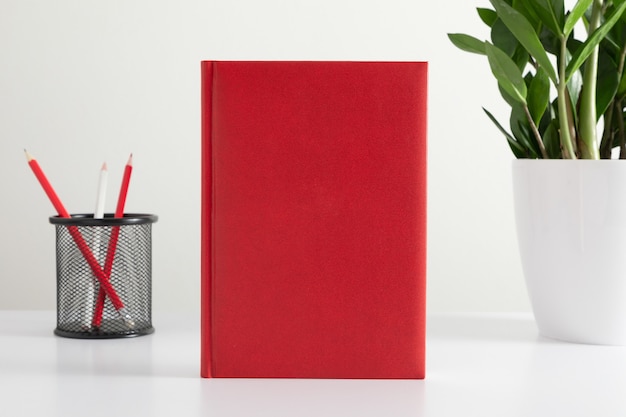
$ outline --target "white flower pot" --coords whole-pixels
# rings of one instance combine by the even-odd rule
[[[626,345],[626,161],[612,160],[589,161],[555,160],[514,160],[513,165],[513,177],[515,208],[519,247],[526,283],[540,335],[565,341],[594,344]]]

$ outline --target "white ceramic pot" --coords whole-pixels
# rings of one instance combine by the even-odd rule
[[[587,160],[514,160],[513,165],[513,182],[518,241],[525,278],[539,333],[546,337],[580,343],[616,345],[626,345],[626,161],[614,160],[591,161]]]

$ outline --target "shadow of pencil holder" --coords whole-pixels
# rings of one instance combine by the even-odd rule
[[[114,218],[112,214],[105,214],[104,219],[94,219],[92,214],[76,214],[68,218],[53,216],[48,219],[56,228],[57,299],[57,326],[54,332],[57,336],[87,339],[120,338],[139,336],[153,333],[152,318],[152,223],[157,222],[158,216],[149,214],[125,214],[123,218]]]

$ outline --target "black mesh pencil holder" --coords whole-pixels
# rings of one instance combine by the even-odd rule
[[[152,261],[152,223],[157,222],[157,216],[148,214],[125,214],[123,218],[114,218],[112,214],[106,214],[103,219],[94,219],[91,214],[75,214],[70,218],[50,217],[50,221],[56,228],[57,300],[57,326],[54,332],[58,336],[89,339],[133,337],[153,333],[154,329],[151,322],[152,287],[151,283]]]

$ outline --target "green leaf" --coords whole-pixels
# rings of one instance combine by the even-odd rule
[[[549,104],[550,82],[548,77],[544,70],[539,66],[537,73],[532,79],[528,92],[527,101],[529,110],[535,124],[538,125],[543,115]]]
[[[539,124],[538,128],[540,132],[545,132],[548,127],[548,126],[555,117],[555,114],[554,109],[555,103],[554,102],[550,103],[549,103],[548,107],[544,113],[544,114]]]
[[[513,56],[519,43],[515,36],[511,32],[506,26],[501,19],[498,18],[492,27],[491,34],[492,43],[497,47],[506,53],[509,57]]]
[[[601,43],[601,48],[605,49],[610,52],[616,57],[621,55],[622,46],[626,44],[626,24],[615,24],[604,40]],[[612,5],[605,10],[605,15],[609,15],[614,8]],[[621,21],[626,17],[626,13],[623,13]]]
[[[551,0],[549,1],[551,8],[552,11],[555,15],[556,19],[558,23],[561,28],[564,26],[565,20],[565,13],[564,0]]]
[[[505,137],[511,149],[515,156],[519,159],[523,158],[527,158],[528,153],[527,150],[512,137],[501,125],[489,111],[483,108],[484,111],[490,119]]]
[[[493,10],[485,8],[478,8],[476,9],[481,19],[487,26],[492,27],[497,18],[497,13]]]
[[[593,51],[596,46],[601,42],[620,18],[626,9],[626,1],[624,1],[608,15],[605,21],[600,27],[599,26],[574,54],[571,60],[566,67],[566,80],[569,80],[573,72],[577,70],[586,60]]]
[[[578,21],[585,13],[590,6],[594,0],[579,0],[569,14],[566,19],[563,31],[566,37],[568,37]]]
[[[455,46],[464,51],[478,54],[485,55],[485,42],[479,40],[469,35],[463,34],[448,34],[448,36],[451,41]]]
[[[558,57],[560,53],[560,49],[561,45],[560,39],[551,30],[544,26],[543,26],[539,35],[540,40],[546,52],[550,53]]]
[[[561,159],[562,155],[560,145],[560,139],[558,131],[558,120],[553,119],[545,131],[542,136],[545,148],[549,158],[552,159]]]
[[[502,0],[490,0],[494,6],[498,15],[509,29],[526,49],[535,59],[539,65],[544,67],[549,77],[556,85],[558,82],[555,70],[533,27],[523,15],[512,8]]]
[[[532,7],[529,7],[528,0],[513,0],[511,4],[512,7],[526,17],[529,22],[533,27],[538,28],[541,22],[540,18],[538,16]]]
[[[561,24],[553,3],[551,0],[537,0],[528,2],[529,4],[534,10],[539,17],[543,24],[548,28],[555,34],[560,37],[563,33]]]
[[[625,1],[626,1],[626,0],[612,0],[612,4],[616,7],[617,7]],[[626,22],[626,14],[622,14],[621,16],[621,20],[625,22]]]
[[[619,82],[616,65],[608,54],[601,50],[599,55],[597,79],[596,100],[596,114],[598,120],[604,114],[614,98],[618,90]]]
[[[538,158],[541,153],[535,138],[531,134],[530,126],[522,103],[512,107],[510,118],[510,125],[511,131],[516,140],[529,151],[529,157]]]
[[[502,98],[508,103],[511,107],[517,105],[519,102],[515,99],[505,90],[504,89],[500,83],[498,83],[498,88]]]
[[[491,69],[493,74],[503,89],[517,101],[521,103],[526,103],[527,89],[520,70],[508,55],[498,48],[486,42],[485,48]]]
[[[529,63],[530,56],[526,50],[522,45],[518,44],[518,45],[512,57],[513,60],[516,64],[522,73],[524,72]]]

